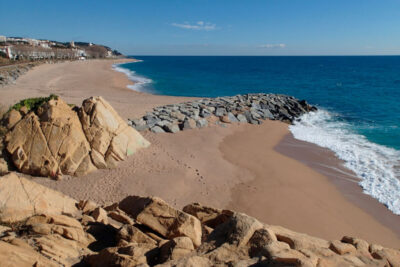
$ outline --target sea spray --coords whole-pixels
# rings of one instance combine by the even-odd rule
[[[341,159],[345,161],[345,166],[354,172],[360,179],[359,183],[363,189],[365,193],[375,198],[380,202],[387,206],[393,213],[400,215],[400,185],[398,168],[400,164],[400,151],[385,146],[372,143],[363,136],[358,134],[353,131],[350,124],[340,120],[340,116],[325,110],[319,110],[316,112],[312,112],[305,114],[297,121],[289,127],[295,138],[301,140],[313,143],[331,150]]]

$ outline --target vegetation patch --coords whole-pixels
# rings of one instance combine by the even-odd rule
[[[19,102],[11,107],[9,110],[10,112],[13,108],[14,109],[18,111],[23,107],[25,107],[29,110],[27,111],[36,110],[45,103],[53,99],[58,99],[58,96],[53,94],[52,94],[48,97],[44,97],[32,98],[24,99]]]

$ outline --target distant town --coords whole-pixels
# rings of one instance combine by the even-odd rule
[[[76,42],[72,41],[68,42],[63,42],[19,37],[8,37],[0,35],[0,58],[6,59],[10,61],[54,60],[75,60],[82,59],[80,60],[95,58],[113,58],[121,56],[121,53],[106,46],[90,43],[92,42]]]

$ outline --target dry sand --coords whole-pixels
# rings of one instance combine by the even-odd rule
[[[55,181],[45,178],[33,178],[37,182],[59,190],[78,199],[91,199],[101,203],[116,201],[130,194],[147,195],[156,195],[179,208],[191,202],[198,202],[222,208],[229,208],[243,212],[256,217],[265,223],[282,225],[291,229],[329,239],[338,239],[345,235],[359,236],[371,242],[398,248],[400,247],[400,231],[395,225],[400,225],[398,216],[389,216],[384,207],[371,198],[349,198],[338,184],[332,183],[332,178],[305,161],[301,162],[293,158],[307,158],[312,161],[311,154],[302,156],[286,145],[301,144],[284,137],[289,134],[287,125],[280,122],[267,121],[260,126],[248,125],[230,125],[226,128],[215,126],[172,134],[153,134],[147,131],[144,135],[152,144],[148,149],[142,150],[112,170],[99,170],[83,177],[65,177],[60,181]],[[105,60],[73,62],[43,65],[37,67],[18,79],[17,83],[0,89],[0,104],[10,105],[25,97],[44,96],[53,93],[58,94],[68,102],[80,105],[83,99],[95,95],[102,95],[125,118],[133,118],[141,116],[155,106],[185,101],[191,98],[159,96],[136,92],[126,88],[129,81],[124,74],[113,71],[110,66],[115,61]],[[374,203],[372,213],[366,203]],[[294,153],[284,153],[285,149]],[[337,159],[333,157],[333,161],[337,163]]]

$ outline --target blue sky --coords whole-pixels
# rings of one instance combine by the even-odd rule
[[[220,0],[146,0],[106,1],[100,0],[72,1],[43,1],[39,0],[25,1],[14,0],[12,1],[0,0],[0,35],[19,36],[67,41],[88,41],[108,45],[130,55],[329,55],[400,54],[400,0]]]

